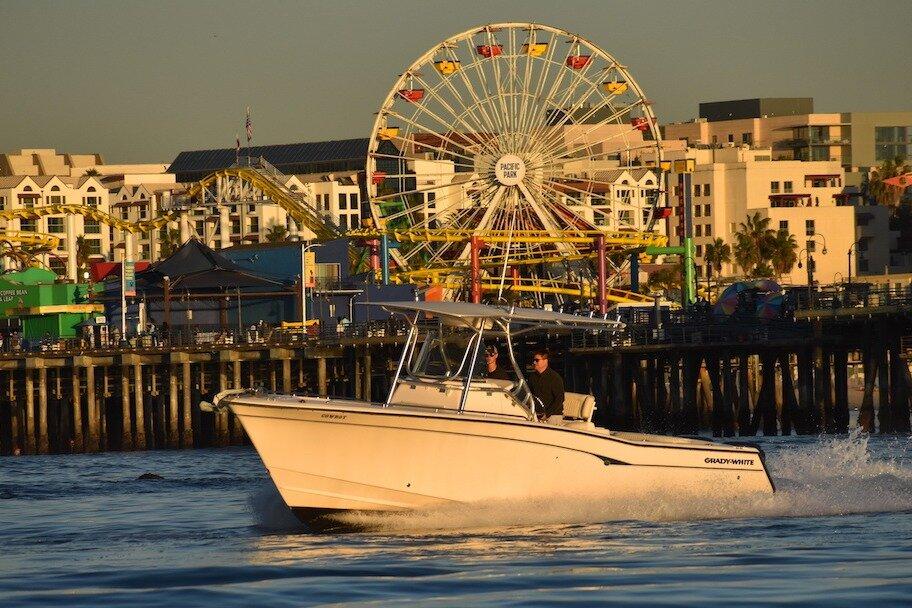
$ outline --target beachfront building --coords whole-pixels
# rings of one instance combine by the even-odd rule
[[[732,101],[700,103],[699,118],[690,121],[666,124],[662,127],[664,140],[685,140],[691,145],[726,147],[746,145],[758,148],[769,148],[771,160],[837,161],[845,170],[848,184],[858,186],[871,168],[897,156],[912,157],[912,111],[815,113],[812,98],[760,98]]]
[[[59,246],[52,250],[39,253],[35,260],[62,276],[77,280],[77,237],[84,236],[90,259],[107,259],[111,249],[109,229],[79,215],[65,214],[52,214],[32,219],[0,219],[0,233],[21,232],[47,234],[58,238]],[[0,177],[0,208],[4,210],[27,209],[55,205],[79,204],[109,212],[109,194],[107,188],[97,177],[41,176],[16,175]],[[10,257],[5,257],[3,263],[5,268],[17,266]],[[17,244],[16,239],[10,239],[11,244]]]
[[[706,246],[718,238],[734,247],[740,224],[755,213],[770,220],[770,228],[786,230],[796,238],[803,268],[796,267],[780,279],[786,284],[807,284],[807,258],[814,261],[814,280],[822,285],[847,279],[850,249],[853,276],[891,272],[907,272],[903,258],[890,253],[896,245],[897,234],[889,230],[889,208],[865,205],[857,189],[846,185],[845,172],[839,160],[815,161],[771,160],[771,150],[738,146],[721,148],[705,147],[666,152],[669,158],[691,158],[697,162],[692,181],[693,222],[697,277],[707,277]],[[675,191],[670,204],[676,207],[670,225],[672,243],[679,243],[683,234],[681,192]],[[732,262],[722,268],[722,277],[739,276],[744,272]],[[671,173],[671,184],[678,184],[678,175]]]

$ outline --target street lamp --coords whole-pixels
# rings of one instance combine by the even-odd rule
[[[807,264],[808,294],[809,307],[813,307],[813,289],[814,283],[813,274],[815,265],[813,256],[812,256],[810,246],[802,249],[798,252],[798,268],[802,268],[802,264],[800,260],[801,254],[804,251]],[[822,252],[822,256],[828,253],[825,236],[818,233],[808,236],[807,244],[812,246],[814,237],[820,237],[823,241],[824,246]]]
[[[322,246],[321,243],[306,244],[302,241],[301,252],[301,286],[302,308],[302,329],[305,336],[307,333],[307,329],[306,325],[307,321],[307,314],[306,307],[307,301],[306,297],[307,283],[306,270],[305,266],[306,252],[311,249]]]
[[[857,247],[860,243],[862,239],[855,240],[855,242],[851,244],[847,251],[848,265],[848,275],[847,283],[851,286],[852,276],[852,249],[855,248],[857,252]]]

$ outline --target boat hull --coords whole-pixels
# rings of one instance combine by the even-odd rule
[[[657,489],[685,494],[730,496],[774,491],[759,449],[704,441],[609,432],[581,423],[565,427],[497,417],[467,415],[424,408],[386,407],[362,402],[288,397],[252,397],[231,401],[230,406],[244,426],[287,505],[298,512],[415,509],[455,502],[521,499],[556,495],[639,496]]]

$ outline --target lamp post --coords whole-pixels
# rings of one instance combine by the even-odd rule
[[[851,286],[852,276],[852,250],[858,246],[862,239],[858,239],[853,243],[850,246],[847,251],[848,265],[847,283]]]
[[[811,253],[810,247],[806,247],[801,249],[798,254],[798,267],[803,268],[800,259],[802,251],[804,252],[807,265],[808,297],[808,301],[809,307],[813,307],[813,292],[814,280],[813,275],[815,268],[815,264],[814,259]],[[812,245],[814,237],[820,237],[823,241],[824,246],[822,252],[822,256],[828,253],[825,236],[818,233],[808,236],[807,245]]]
[[[306,336],[307,331],[306,322],[307,324],[306,298],[307,292],[306,261],[306,252],[311,249],[322,246],[322,244],[318,243],[306,244],[302,243],[301,252],[301,275],[302,317],[302,330]]]

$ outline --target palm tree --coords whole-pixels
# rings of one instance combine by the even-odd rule
[[[88,177],[89,176],[100,176],[100,172],[95,168],[91,168],[91,169],[86,170],[83,175]]]
[[[659,269],[651,274],[647,282],[648,288],[652,291],[667,291],[680,288],[682,281],[681,269],[677,265],[674,267],[667,267]]]
[[[884,161],[880,167],[873,169],[867,183],[867,190],[870,197],[874,199],[878,204],[895,208],[900,202],[904,189],[885,184],[885,180],[912,172],[912,168],[901,155],[895,158]]]
[[[86,271],[87,271],[91,261],[91,253],[88,246],[88,243],[83,235],[81,235],[76,238],[76,248],[77,282],[83,278]]]
[[[704,258],[708,271],[708,278],[711,282],[714,271],[721,276],[723,264],[730,263],[732,258],[732,248],[720,238],[716,238],[714,241],[706,245]]]
[[[745,222],[740,223],[738,230],[735,235],[736,241],[734,252],[735,259],[745,274],[754,275],[758,266],[765,263],[770,258],[772,251],[772,244],[776,233],[769,227],[770,218],[761,216],[758,211],[752,215],[748,215]]]
[[[159,257],[162,259],[169,257],[175,253],[181,247],[181,237],[179,229],[171,229],[166,227],[161,230],[159,235],[160,249]]]
[[[778,278],[791,272],[797,261],[797,253],[798,245],[794,236],[785,230],[779,230],[772,239],[770,261],[772,269]]]
[[[267,243],[277,243],[286,241],[289,236],[288,228],[284,225],[274,223],[269,227],[265,236]]]

